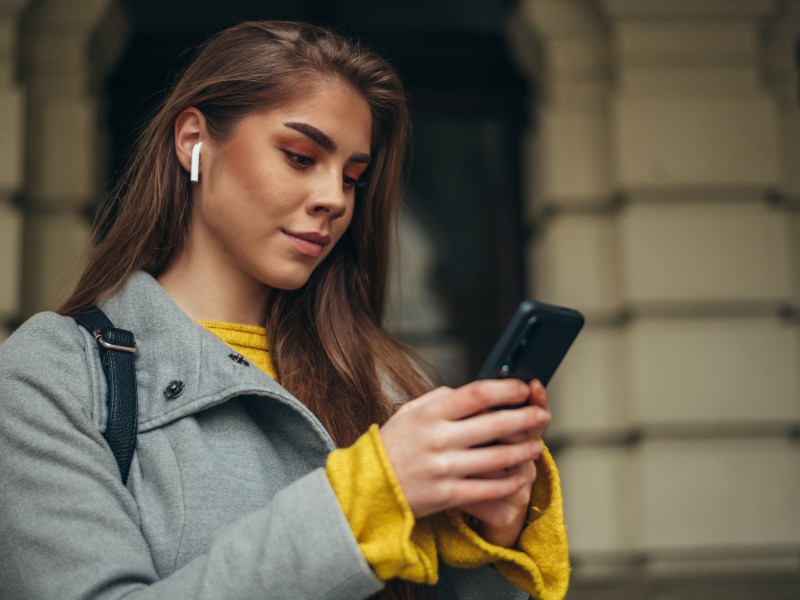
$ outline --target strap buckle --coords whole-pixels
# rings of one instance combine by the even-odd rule
[[[115,344],[108,342],[103,338],[103,334],[102,330],[98,329],[94,329],[92,332],[97,342],[106,349],[122,351],[131,353],[135,353],[137,350],[137,346],[135,341],[132,346],[126,346]]]

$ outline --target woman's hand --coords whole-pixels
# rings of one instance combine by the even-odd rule
[[[511,541],[501,545],[514,545],[524,521],[531,487],[536,475],[532,460],[542,453],[540,438],[549,421],[545,392],[538,382],[528,385],[518,380],[486,380],[473,382],[457,389],[439,388],[403,406],[381,429],[381,437],[403,492],[415,516],[420,517],[449,508],[460,508],[481,520],[481,533],[492,543]],[[533,397],[534,403],[515,409],[491,410],[498,407],[523,403]]]
[[[507,547],[514,546],[524,526],[531,498],[531,491],[537,475],[536,466],[532,460],[513,468],[525,478],[526,484],[513,494],[497,500],[473,503],[459,506],[459,509],[477,518],[480,522],[477,531],[485,540],[495,545]],[[539,381],[535,380],[530,383],[530,404],[540,408],[538,425],[532,430],[501,439],[502,444],[514,443],[527,439],[534,439],[538,441],[538,449],[533,458],[538,459],[543,450],[541,439],[551,419],[546,391]],[[496,477],[502,474],[497,472],[480,475],[482,477]]]

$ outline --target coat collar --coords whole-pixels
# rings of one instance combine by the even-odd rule
[[[303,416],[326,440],[330,440],[329,434],[310,411],[272,378],[257,367],[234,361],[230,355],[235,352],[227,345],[191,319],[179,308],[154,278],[145,272],[138,271],[126,282],[123,287],[100,304],[100,308],[105,312],[116,327],[131,330],[136,338],[138,349],[135,360],[139,411],[139,431],[144,432],[185,416],[222,403],[236,396],[257,395],[288,405]],[[178,397],[165,392],[171,382],[181,382],[183,391]]]

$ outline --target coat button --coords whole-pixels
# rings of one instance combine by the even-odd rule
[[[249,366],[250,363],[244,358],[244,356],[238,353],[232,353],[230,354],[229,355],[229,359],[230,358],[236,362],[245,366]]]
[[[179,380],[173,380],[166,386],[163,392],[166,399],[171,400],[179,397],[183,392],[185,388],[184,383]]]

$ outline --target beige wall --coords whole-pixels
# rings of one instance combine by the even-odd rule
[[[0,339],[4,338],[15,324],[35,312],[56,307],[74,283],[89,236],[88,210],[98,201],[105,177],[106,151],[102,121],[102,82],[107,70],[115,60],[125,36],[124,23],[119,6],[111,0],[0,0],[0,199]]]
[[[529,217],[538,232],[530,247],[531,295],[582,309],[588,326],[550,388],[554,415],[550,441],[558,448],[575,571],[574,598],[633,598],[800,597],[800,301],[799,171],[800,164],[799,89],[793,46],[800,37],[800,2],[689,0],[521,0],[508,25],[518,60],[542,92],[532,109],[540,125],[529,139]]]
[[[22,214],[15,202],[23,186],[24,122],[24,90],[17,80],[18,56],[18,30],[20,15],[26,3],[24,0],[0,0],[0,341],[8,335],[10,323],[17,318],[20,308],[21,252],[22,234]]]

